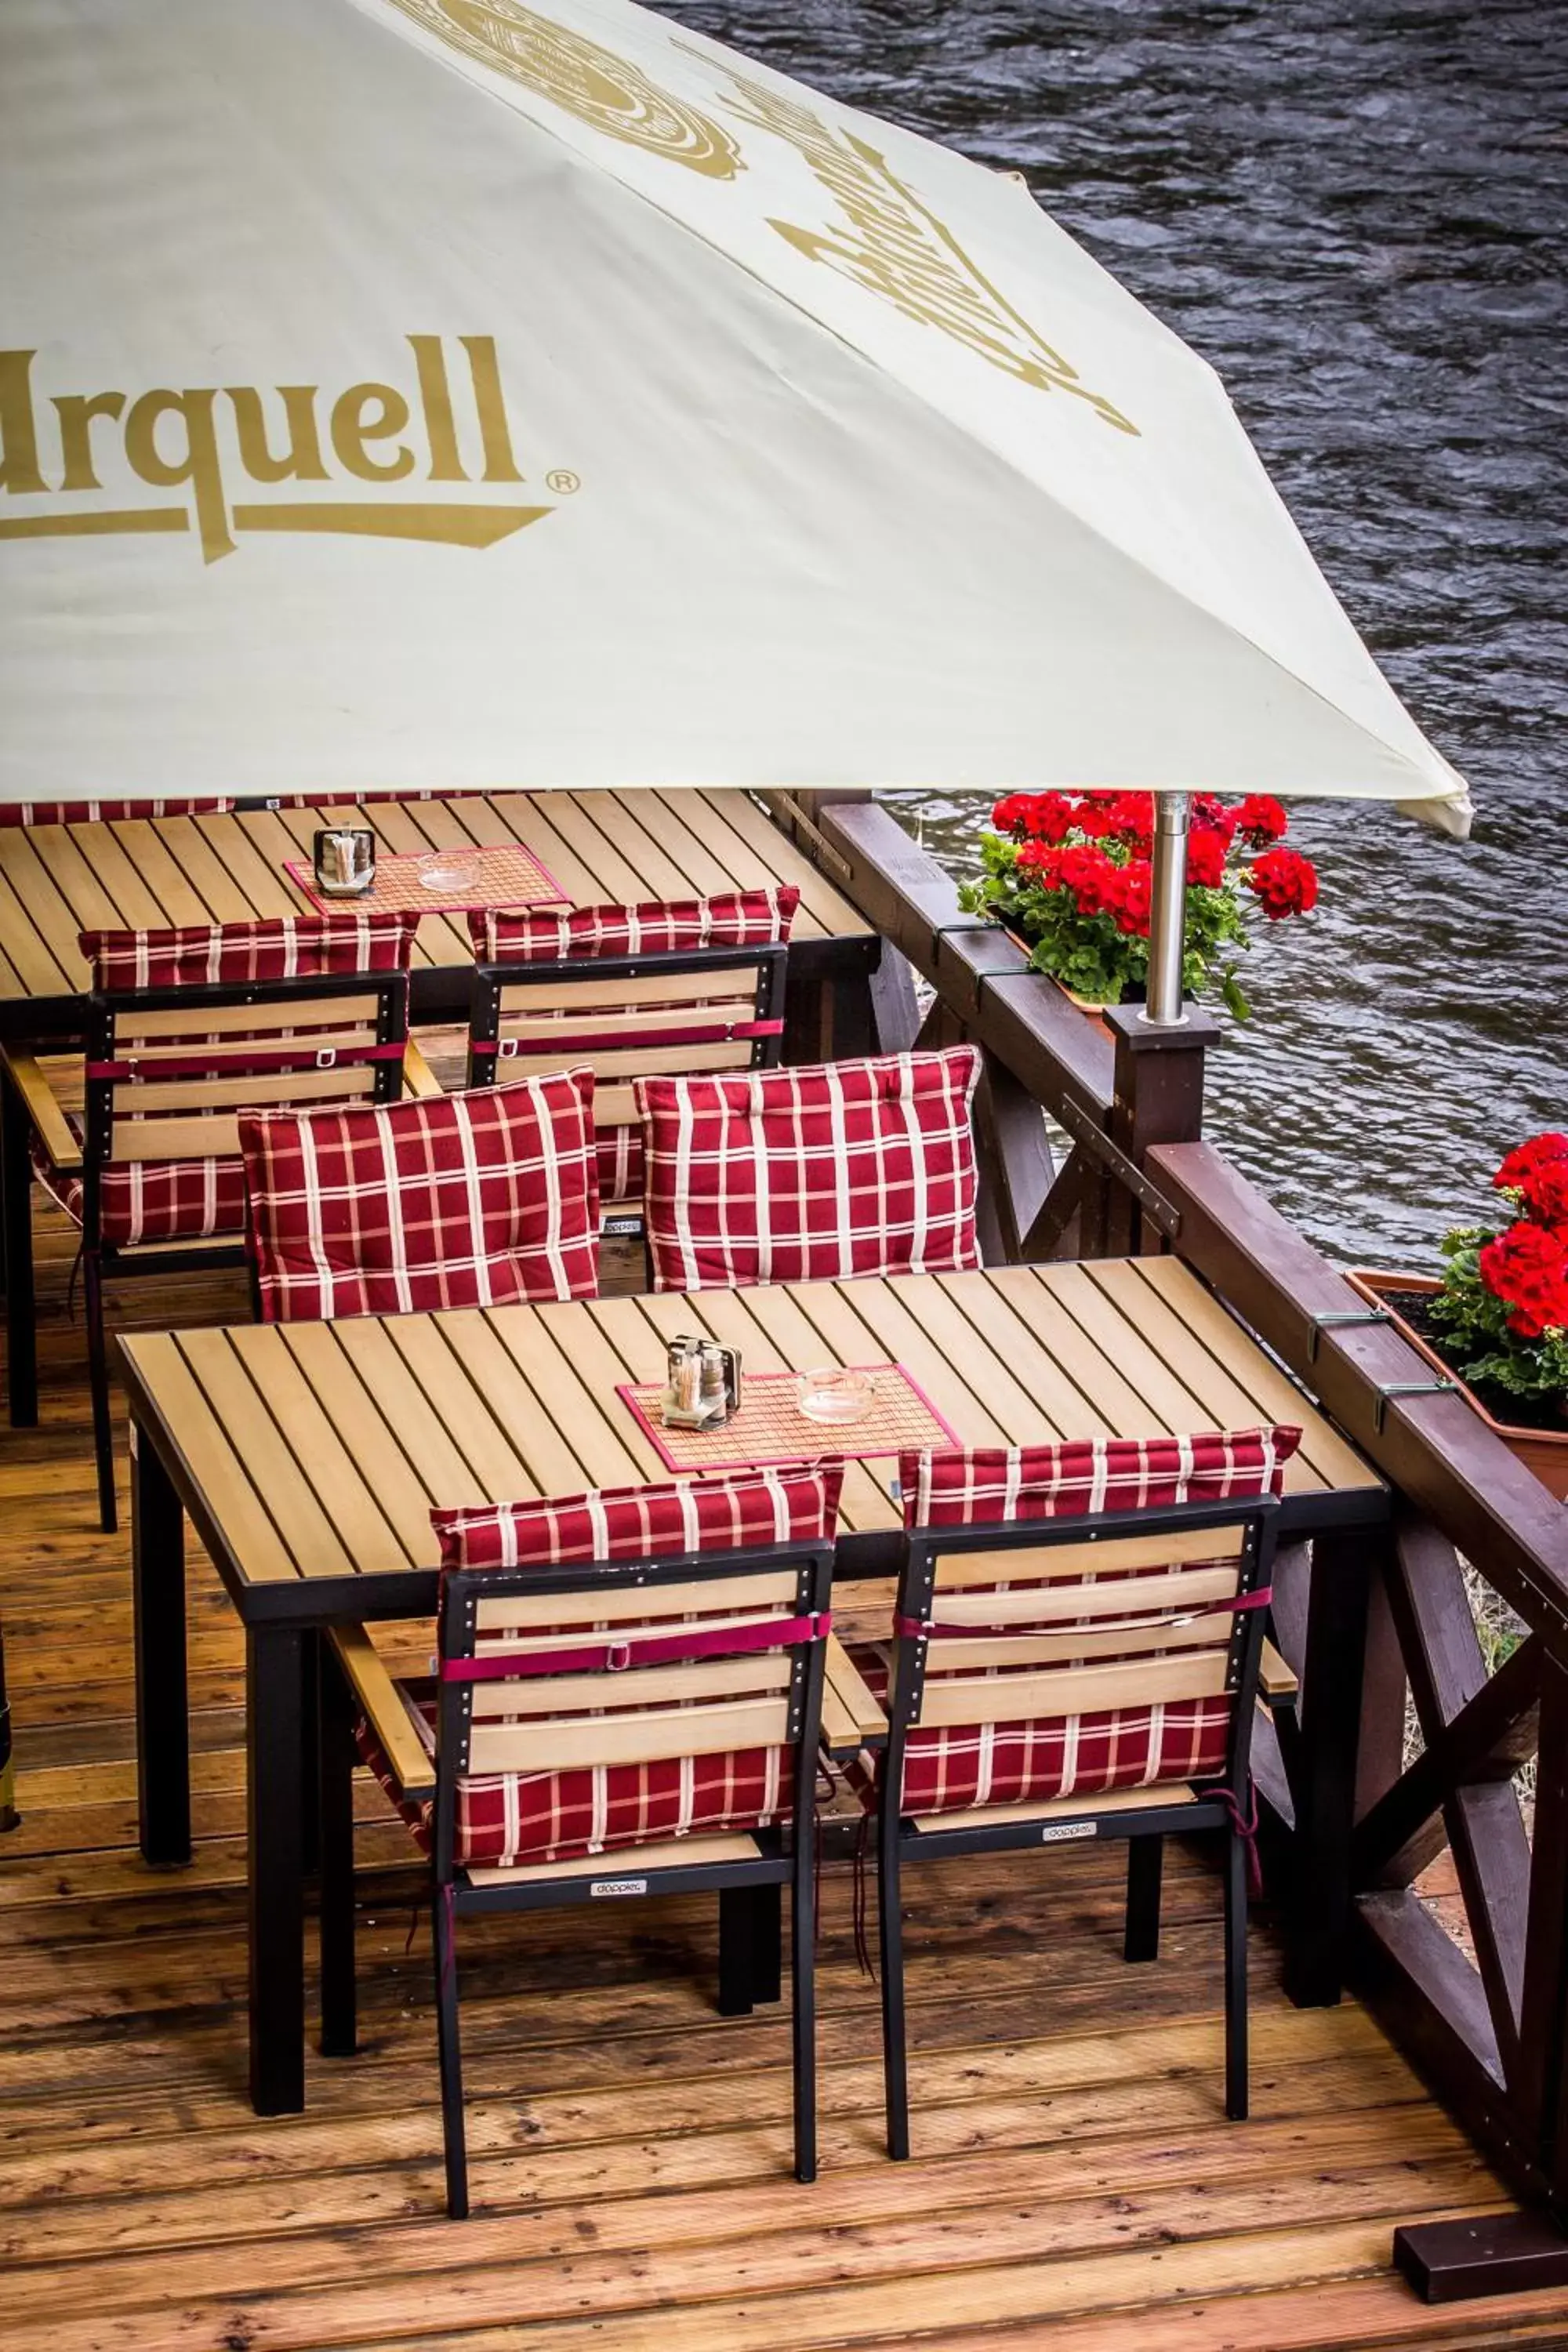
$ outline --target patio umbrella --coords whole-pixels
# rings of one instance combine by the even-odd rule
[[[622,0],[9,0],[0,37],[0,278],[7,348],[0,355],[0,796],[570,786],[1194,787],[1400,800],[1462,831],[1465,788],[1383,680],[1277,497],[1213,373],[1041,213],[1020,184],[822,97]]]

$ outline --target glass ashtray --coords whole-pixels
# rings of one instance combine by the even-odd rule
[[[419,882],[426,890],[451,895],[478,888],[482,870],[479,855],[457,849],[437,851],[422,859],[417,870]]]
[[[859,1421],[871,1410],[876,1390],[876,1375],[868,1371],[830,1366],[808,1371],[800,1376],[795,1386],[798,1409],[806,1417],[821,1424],[841,1427]]]

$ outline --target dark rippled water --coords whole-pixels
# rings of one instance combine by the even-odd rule
[[[1542,1125],[1568,1126],[1568,807],[1565,430],[1568,426],[1568,9],[1473,0],[1466,6],[1405,0],[1222,0],[1205,7],[1125,0],[666,0],[666,12],[846,100],[1026,175],[1039,200],[1138,296],[1215,364],[1327,574],[1416,719],[1470,782],[1480,813],[1472,842],[1459,848],[1383,811],[1301,806],[1293,835],[1320,861],[1321,912],[1261,941],[1247,975],[1258,1017],[1215,1058],[1210,1131],[1289,1214],[1336,1255],[1408,1263],[1426,1256],[1445,1225],[1483,1209],[1489,1170],[1510,1142]],[[927,800],[925,837],[959,868],[968,861],[981,811]]]

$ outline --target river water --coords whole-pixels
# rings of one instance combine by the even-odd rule
[[[1229,1034],[1211,1066],[1209,1132],[1302,1228],[1342,1260],[1424,1264],[1447,1224],[1486,1213],[1489,1171],[1509,1144],[1543,1126],[1568,1127],[1568,756],[1565,752],[1568,362],[1568,10],[1534,0],[1216,0],[1209,6],[1111,0],[664,0],[665,12],[847,100],[1026,175],[1039,200],[1142,299],[1215,363],[1327,575],[1416,719],[1470,782],[1479,814],[1471,843],[1457,846],[1382,810],[1299,804],[1291,835],[1321,866],[1319,913],[1261,938],[1245,973],[1255,1022]],[[924,837],[957,871],[968,870],[984,807],[923,798]]]

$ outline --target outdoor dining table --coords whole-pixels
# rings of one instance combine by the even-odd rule
[[[521,843],[542,863],[572,906],[694,897],[794,882],[803,894],[792,933],[786,1056],[807,1060],[830,1050],[823,993],[838,996],[831,1051],[863,1052],[865,980],[879,960],[882,944],[868,920],[826,881],[744,792],[687,790],[469,795],[451,800],[375,801],[363,807],[247,808],[222,814],[0,828],[0,1041],[35,1045],[81,1034],[90,976],[77,942],[80,930],[198,926],[317,911],[287,866],[309,861],[317,827],[351,823],[371,826],[382,856]],[[416,1023],[467,1017],[473,950],[462,911],[427,914],[416,939],[410,1010]]]
[[[191,1857],[184,1511],[214,1563],[247,1631],[250,2090],[258,2113],[294,2112],[303,2105],[303,1885],[307,1864],[309,1698],[315,1642],[326,1624],[431,1614],[439,1583],[429,1509],[647,1482],[671,1475],[619,1389],[663,1378],[670,1336],[699,1332],[741,1349],[745,1374],[798,1372],[823,1365],[899,1365],[962,1443],[1025,1443],[1108,1434],[1143,1436],[1286,1420],[1306,1433],[1288,1472],[1283,1531],[1295,1535],[1371,1525],[1386,1516],[1387,1495],[1374,1474],[1186,1267],[1169,1255],[479,1310],[131,1335],[119,1342],[132,1421],[132,1500],[141,1845],[149,1863],[176,1865]],[[850,1458],[843,1487],[836,1580],[889,1575],[898,1554],[897,1459]],[[853,1433],[834,1448],[802,1417],[798,1454],[851,1453]]]

